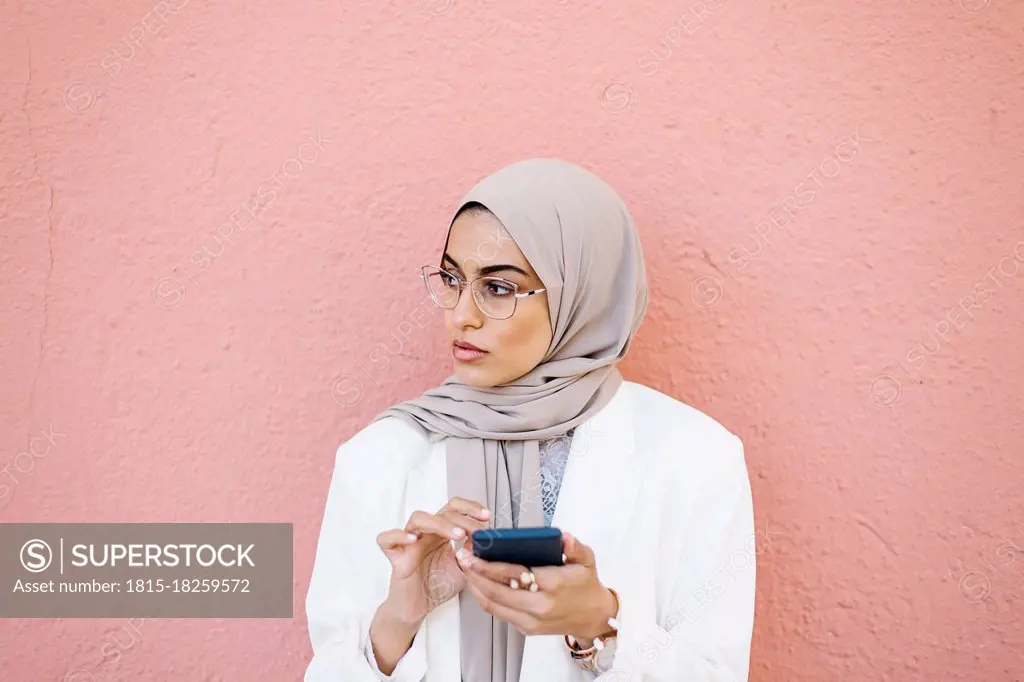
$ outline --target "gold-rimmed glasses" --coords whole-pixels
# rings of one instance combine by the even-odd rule
[[[469,286],[479,309],[485,315],[493,319],[509,319],[514,313],[519,299],[531,296],[546,291],[545,287],[519,293],[518,284],[502,278],[491,276],[478,277],[468,282],[451,272],[435,266],[426,265],[421,268],[422,278],[432,299],[437,306],[446,309],[453,309],[457,305],[464,287]]]

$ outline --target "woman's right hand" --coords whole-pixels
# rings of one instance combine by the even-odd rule
[[[484,528],[491,517],[489,512],[481,503],[453,496],[435,515],[421,510],[413,512],[404,529],[393,529],[382,532],[377,537],[377,542],[391,564],[392,570],[389,592],[386,601],[390,616],[406,623],[419,623],[432,610],[458,594],[465,585],[465,577],[454,555],[451,542],[459,543],[466,539],[464,551],[471,551],[470,535],[475,530]]]

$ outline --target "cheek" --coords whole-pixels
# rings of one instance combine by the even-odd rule
[[[526,353],[530,355],[543,354],[550,342],[550,329],[546,317],[537,314],[516,318],[516,324],[510,326],[501,332],[500,343],[504,350],[511,349],[521,353]]]

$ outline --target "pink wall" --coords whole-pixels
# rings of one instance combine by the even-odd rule
[[[0,238],[0,473],[1,521],[293,521],[295,525],[295,620],[1,621],[0,669],[4,680],[299,680],[309,655],[302,607],[335,448],[383,407],[447,376],[441,331],[424,304],[415,268],[435,256],[452,203],[480,176],[520,157],[553,154],[590,166],[620,190],[634,211],[648,255],[653,304],[624,374],[705,409],[745,439],[759,525],[764,533],[751,680],[1024,680],[1024,558],[1008,551],[1023,546],[1024,339],[1024,7],[1010,0],[946,0],[937,3],[683,2],[458,1],[234,2],[132,0],[85,5],[21,1],[1,9]],[[39,434],[53,428],[52,446],[19,457]],[[115,638],[126,650],[104,661],[100,650]],[[256,220],[241,210],[254,193],[262,195]]]

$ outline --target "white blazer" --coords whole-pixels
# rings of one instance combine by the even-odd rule
[[[521,682],[746,682],[754,615],[756,542],[750,485],[741,441],[711,417],[652,388],[625,381],[609,404],[575,431],[551,526],[571,532],[595,551],[599,579],[620,594],[619,628],[613,668],[597,677],[577,667],[569,657],[562,635],[528,636],[525,642]],[[391,679],[401,682],[460,682],[459,599],[449,600],[429,613],[391,678],[382,676],[367,659],[368,630],[374,613],[389,591],[390,565],[374,540],[381,530],[404,526],[413,510],[437,511],[448,501],[444,441],[432,445],[399,419],[384,419],[366,426],[338,449],[306,602],[309,633],[314,655],[305,673],[305,682],[355,682]]]

